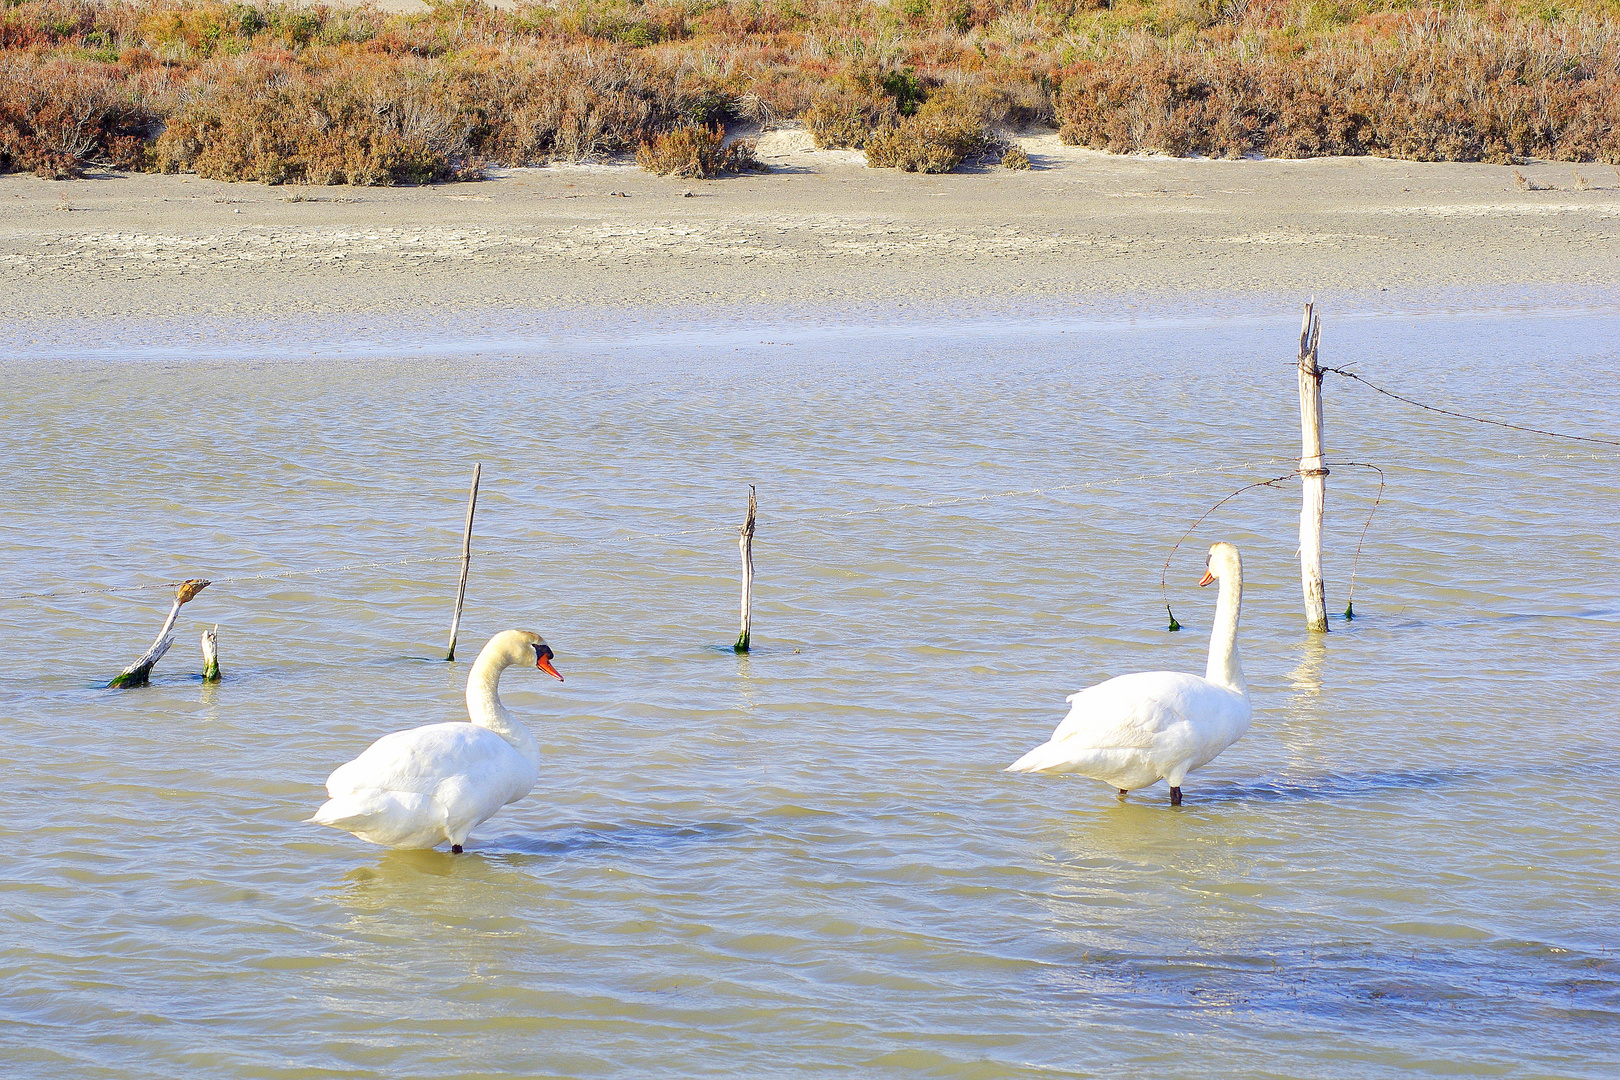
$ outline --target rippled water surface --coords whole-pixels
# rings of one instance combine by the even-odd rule
[[[858,326],[566,325],[467,345],[420,324],[309,358],[255,359],[218,343],[127,360],[14,357],[3,366],[0,739],[0,1058],[25,1077],[918,1076],[1613,1076],[1620,1067],[1618,748],[1620,452],[1427,415],[1332,376],[1326,386],[1329,458],[1381,464],[1390,482],[1361,559],[1353,620],[1315,637],[1304,630],[1296,566],[1298,482],[1248,491],[1208,519],[1170,563],[1169,596],[1185,632],[1167,634],[1158,578],[1169,547],[1208,506],[1241,484],[1288,472],[1299,449],[1290,316],[1174,320],[996,318]],[[308,823],[329,770],[387,731],[462,716],[466,663],[488,635],[514,625],[545,633],[568,682],[509,671],[506,701],[538,734],[547,760],[534,794],[474,831],[467,853],[389,852]],[[1328,316],[1322,361],[1466,411],[1620,439],[1620,316],[1580,310]],[[1241,642],[1257,713],[1250,735],[1190,780],[1177,810],[1161,784],[1120,801],[1101,783],[1000,771],[1051,731],[1070,691],[1125,670],[1202,669],[1214,596],[1193,586],[1214,539],[1241,546],[1247,578]],[[1329,607],[1344,610],[1353,552],[1377,484],[1370,471],[1339,466],[1328,480]],[[80,592],[191,576],[217,582],[182,612],[180,641],[142,691],[97,688],[149,643],[168,607],[164,592]],[[760,487],[755,652],[734,655],[738,518],[751,481]],[[460,663],[442,663],[467,481],[475,460],[484,476]],[[224,682],[200,683],[197,633],[218,622]]]

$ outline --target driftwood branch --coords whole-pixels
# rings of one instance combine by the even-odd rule
[[[176,586],[176,595],[166,620],[158,636],[145,654],[109,682],[108,688],[127,688],[148,685],[151,670],[172,646],[174,639],[174,629],[181,607],[210,585],[210,581],[201,579],[189,579]]]

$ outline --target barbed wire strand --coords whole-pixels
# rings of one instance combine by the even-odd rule
[[[1236,472],[1281,460],[1273,458],[1230,465],[1167,470],[1159,473],[1088,481],[1037,488],[1008,490],[977,496],[954,496],[912,503],[898,503],[831,514],[810,513],[763,519],[762,525],[812,526],[818,522],[828,522],[866,516],[968,503],[982,503],[1000,499],[1037,496],[1189,476]],[[335,565],[209,578],[214,585],[262,580],[287,579],[366,569],[376,569],[413,564],[460,561],[459,553],[352,562]],[[28,592],[0,596],[0,601],[71,598],[79,596],[115,594],[176,588],[179,580],[62,591]],[[733,525],[715,525],[655,533],[625,530],[625,535],[599,538],[596,542],[617,543],[646,540],[667,540],[703,534],[732,533]],[[523,546],[512,548],[489,547],[476,553],[484,557],[508,556],[525,551]]]
[[[1325,373],[1331,372],[1358,382],[1383,395],[1421,409],[1439,414],[1494,426],[1561,439],[1611,446],[1620,447],[1620,441],[1553,431],[1482,417],[1427,404],[1377,385],[1357,373],[1341,368],[1323,366],[1318,369]]]

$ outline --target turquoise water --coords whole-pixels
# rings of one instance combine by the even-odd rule
[[[1611,1076],[1620,1070],[1620,958],[1617,954],[1620,604],[1615,578],[1620,448],[1547,439],[1423,413],[1331,376],[1325,387],[1329,460],[1378,463],[1389,481],[1358,566],[1354,621],[1305,632],[1296,565],[1298,482],[1246,492],[1204,523],[1170,563],[1169,598],[1185,632],[1166,634],[1159,573],[1182,530],[1234,487],[1290,471],[1299,436],[1292,356],[1298,320],[1282,305],[1155,319],[991,313],[968,320],[756,324],[680,315],[618,328],[607,317],[485,325],[475,340],[407,320],[275,355],[273,327],[144,347],[118,360],[112,334],[79,351],[13,350],[5,363],[0,623],[10,661],[0,672],[0,846],[0,1053],[22,1077],[918,1076]],[[389,730],[459,717],[467,663],[488,635],[514,625],[545,633],[567,683],[513,669],[502,689],[547,756],[536,791],[475,831],[464,855],[386,851],[308,824],[328,772]],[[1322,360],[1447,407],[1620,440],[1620,316],[1604,309],[1326,313]],[[1190,780],[1176,810],[1161,785],[1120,801],[1101,783],[1000,771],[1052,730],[1071,691],[1125,670],[1201,669],[1214,597],[1194,585],[1217,538],[1242,548],[1247,586],[1240,645],[1257,712],[1250,735]],[[1378,483],[1368,470],[1338,467],[1329,478],[1325,557],[1330,610],[1344,610],[1351,560]],[[216,582],[182,611],[180,641],[141,691],[97,688],[148,644],[168,607],[164,591],[85,591],[193,576]],[[475,460],[484,473],[460,663],[441,663],[468,479]],[[736,656],[737,532],[750,482],[760,489],[754,653]],[[218,622],[224,682],[200,683],[197,633]]]

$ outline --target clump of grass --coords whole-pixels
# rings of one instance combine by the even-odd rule
[[[1537,183],[1524,175],[1516,168],[1513,173],[1515,186],[1519,191],[1540,191],[1549,189],[1549,185]]]
[[[911,172],[944,173],[952,171],[970,156],[987,151],[995,145],[995,138],[978,113],[957,95],[940,93],[929,98],[914,115],[869,134],[865,146],[868,165],[875,167],[892,167]]]
[[[643,169],[658,175],[686,178],[705,178],[724,173],[760,172],[764,168],[755,156],[755,142],[740,139],[727,143],[723,128],[695,124],[682,126],[656,135],[637,150],[636,161]]]
[[[1005,168],[1013,170],[1027,170],[1031,168],[1031,163],[1027,154],[1020,145],[1013,143],[1003,152],[1000,164]]]

